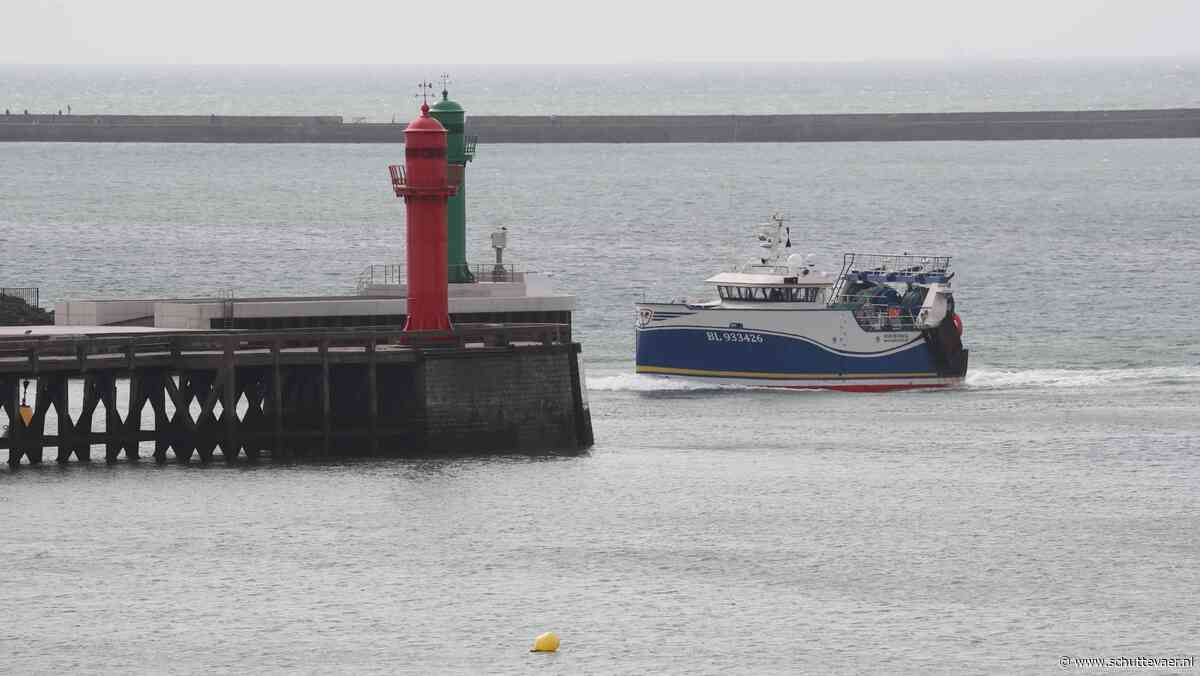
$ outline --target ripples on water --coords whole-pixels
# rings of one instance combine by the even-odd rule
[[[590,456],[213,468],[93,464],[0,471],[5,583],[0,601],[5,667],[18,673],[64,671],[642,672],[1048,672],[1061,656],[1194,654],[1200,630],[1192,597],[1199,588],[1200,323],[1193,309],[1200,142],[953,143],[715,146],[482,146],[471,173],[472,259],[487,260],[485,223],[509,225],[512,257],[578,294],[597,444]],[[243,293],[346,292],[367,263],[402,259],[402,208],[390,196],[384,167],[399,151],[383,146],[0,146],[1,285],[39,284],[45,297],[187,295],[233,286]],[[788,212],[800,250],[819,252],[828,265],[849,248],[944,250],[954,254],[973,372],[953,391],[870,395],[729,389],[654,381],[632,374],[633,300],[703,293],[702,279],[750,251],[744,227],[777,210]],[[564,648],[554,657],[524,652],[534,635],[559,630]]]

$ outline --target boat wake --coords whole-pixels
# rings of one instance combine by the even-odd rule
[[[1001,369],[979,368],[971,370],[966,377],[966,386],[971,389],[1025,389],[1101,387],[1188,386],[1200,386],[1200,366],[1170,366],[1168,367],[1096,369]]]
[[[756,389],[731,385],[693,381],[679,379],[667,379],[633,373],[610,374],[594,375],[589,373],[587,379],[587,386],[589,391],[606,391],[617,392],[621,391],[638,392],[681,391],[712,391],[732,389]]]
[[[965,384],[966,390],[1007,390],[1061,388],[1085,388],[1200,387],[1200,366],[1171,366],[1167,367],[1096,369],[1014,369],[976,368],[968,373]],[[649,392],[737,390],[758,391],[770,388],[675,379],[667,379],[632,373],[617,373],[588,374],[587,385],[589,390],[599,392]]]

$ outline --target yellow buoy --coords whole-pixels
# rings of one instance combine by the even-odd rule
[[[555,652],[559,648],[560,642],[558,635],[554,632],[546,632],[536,637],[532,646],[529,652]]]
[[[19,405],[19,414],[25,425],[28,426],[33,416],[33,409],[25,404]]]

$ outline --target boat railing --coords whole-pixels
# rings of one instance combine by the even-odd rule
[[[738,272],[760,274],[782,275],[786,276],[792,274],[791,268],[785,265],[761,264],[747,264],[736,271]]]
[[[855,320],[864,331],[873,332],[890,332],[918,330],[917,321],[917,313],[921,309],[894,305],[863,302],[844,302],[831,305],[836,309],[851,309]]]
[[[851,277],[866,276],[883,279],[890,277],[909,277],[925,275],[934,276],[938,275],[945,276],[949,275],[951,257],[947,256],[915,254],[889,254],[848,252],[844,254],[843,266],[833,289],[832,298],[839,299],[845,289],[847,279]]]

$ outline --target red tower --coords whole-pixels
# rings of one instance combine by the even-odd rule
[[[405,199],[407,214],[407,262],[408,312],[405,331],[449,331],[451,327],[448,311],[447,248],[447,199],[457,192],[457,185],[449,180],[447,160],[447,132],[440,122],[429,115],[429,106],[423,103],[420,116],[411,122],[405,130],[405,164],[403,169],[396,165],[389,166],[396,195]]]

